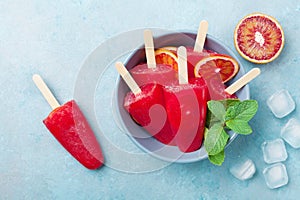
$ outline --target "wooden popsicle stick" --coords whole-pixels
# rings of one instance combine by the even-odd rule
[[[46,100],[53,110],[60,106],[60,105],[48,87],[39,74],[34,74],[32,78],[35,84],[42,94]]]
[[[135,95],[139,94],[140,92],[141,94],[141,90],[138,85],[132,77],[128,71],[123,64],[124,63],[118,62],[117,61],[115,65],[118,72],[122,77],[130,89],[134,94]]]
[[[187,84],[188,82],[188,78],[187,61],[187,52],[185,47],[181,46],[180,46],[177,51],[178,59],[178,74],[179,84]]]
[[[146,57],[148,68],[154,68],[156,67],[156,63],[155,56],[154,47],[153,36],[151,30],[145,30],[144,33],[144,39],[145,47]]]
[[[206,36],[208,29],[208,22],[206,20],[202,20],[200,23],[198,30],[198,31],[194,47],[194,51],[197,52],[202,52],[203,50],[206,37]]]
[[[261,72],[259,68],[254,68],[244,75],[239,79],[227,88],[225,89],[225,93],[226,92],[231,95],[238,91],[240,89],[252,80],[257,77],[260,73]]]

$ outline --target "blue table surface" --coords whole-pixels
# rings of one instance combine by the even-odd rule
[[[46,1],[34,0],[0,0],[0,95],[1,99],[0,128],[0,199],[249,199],[262,198],[267,199],[285,197],[296,199],[300,189],[299,150],[293,148],[286,143],[288,158],[285,162],[289,177],[289,183],[282,188],[271,190],[266,186],[262,171],[268,165],[264,162],[261,147],[264,141],[280,137],[280,130],[291,117],[300,119],[298,106],[294,112],[282,119],[276,119],[267,106],[266,101],[269,96],[280,89],[287,89],[297,104],[300,105],[299,85],[300,63],[299,39],[300,31],[300,4],[299,0],[225,1],[193,0],[189,1],[169,0],[133,1],[59,0]],[[74,98],[74,90],[78,75],[85,60],[96,47],[108,40],[128,31],[144,28],[156,28],[172,30],[197,30],[201,19],[206,19],[210,24],[208,33],[222,41],[236,53],[246,71],[258,66],[262,72],[261,76],[250,83],[251,97],[259,102],[259,111],[251,122],[253,133],[248,136],[239,136],[226,150],[226,162],[220,167],[214,166],[207,160],[186,164],[167,164],[163,167],[158,167],[143,173],[132,173],[139,162],[126,163],[129,170],[120,169],[116,163],[118,157],[103,144],[103,150],[108,164],[95,172],[85,169],[63,149],[43,125],[42,120],[50,113],[50,108],[32,82],[32,75],[38,73],[43,77],[61,103]],[[258,65],[247,62],[238,55],[233,45],[233,31],[240,18],[253,12],[261,12],[276,17],[285,31],[285,47],[279,58],[269,64]],[[118,135],[116,125],[110,124],[111,119],[104,113],[110,111],[111,107],[100,108],[101,101],[111,101],[111,90],[104,87],[114,84],[116,73],[107,71],[108,76],[103,76],[97,89],[105,91],[95,96],[95,114],[99,123],[112,144],[131,152],[139,151],[125,135]],[[247,157],[253,160],[257,170],[253,178],[247,181],[238,181],[229,172],[229,168],[239,159]],[[87,114],[88,110],[82,107],[83,112]],[[122,163],[127,161],[119,156]]]

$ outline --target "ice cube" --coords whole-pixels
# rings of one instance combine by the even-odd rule
[[[265,180],[266,183],[268,187],[272,189],[277,188],[278,188],[287,184],[288,182],[288,176],[285,165],[281,163],[276,163],[264,169],[263,172]]]
[[[300,123],[297,119],[293,118],[291,118],[288,122],[281,130],[281,137],[289,144],[294,148],[300,148]]]
[[[230,170],[231,174],[235,177],[240,180],[246,180],[252,178],[254,174],[256,171],[255,165],[253,161],[249,159],[244,159],[240,160],[231,167]]]
[[[287,90],[280,90],[272,95],[267,101],[267,104],[273,113],[277,118],[282,118],[286,116],[292,112],[295,108],[295,103],[291,96]]]
[[[286,150],[284,142],[282,139],[279,138],[271,141],[266,141],[262,143],[262,148],[264,159],[265,162],[270,164],[272,163],[284,161],[286,160],[288,156]]]

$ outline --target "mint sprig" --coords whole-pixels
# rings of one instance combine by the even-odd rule
[[[208,108],[212,114],[213,114],[215,118],[220,121],[224,121],[225,120],[226,112],[225,108],[223,103],[219,101],[209,101],[208,104]]]
[[[245,100],[241,102],[236,102],[232,105],[234,106],[229,106],[226,113],[226,120],[232,120],[237,119],[242,120],[247,122],[252,119],[252,118],[255,114],[258,108],[258,104],[257,101],[253,100]]]
[[[209,152],[209,155],[215,155],[221,152],[225,147],[229,138],[228,134],[225,131],[221,123],[216,123],[209,129],[205,132],[205,136],[204,145],[206,149],[207,152]]]
[[[210,162],[216,165],[221,166],[225,159],[225,154],[224,150],[219,153],[215,155],[208,155],[208,158]]]
[[[208,128],[206,129],[204,137],[204,146],[208,154],[209,159],[211,163],[215,164],[220,166],[224,162],[225,156],[224,150],[229,138],[229,136],[225,130],[231,130],[238,134],[247,135],[253,132],[248,122],[253,118],[256,113],[258,109],[258,105],[257,101],[253,100],[247,100],[241,101],[237,99],[228,99],[219,101],[212,100],[208,102],[208,111],[207,120],[206,124]]]

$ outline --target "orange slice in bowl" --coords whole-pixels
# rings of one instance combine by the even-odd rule
[[[209,56],[202,59],[195,65],[194,69],[194,73],[195,77],[203,77],[204,79],[208,79],[212,76],[219,72],[222,82],[225,83],[230,80],[237,74],[239,70],[239,66],[236,60],[229,56],[221,54],[213,54]]]
[[[178,48],[174,46],[166,46],[159,49],[166,49],[172,51],[177,52],[177,50]]]
[[[156,63],[159,64],[167,64],[171,66],[174,70],[178,71],[178,59],[176,53],[174,51],[163,48],[162,48],[155,50],[155,55]]]
[[[283,48],[284,44],[284,33],[281,26],[276,19],[270,16],[264,14],[258,13],[253,13],[243,18],[237,25],[234,34],[234,40],[235,46],[240,55],[247,60],[254,63],[262,64],[270,62],[277,58],[281,52]]]
[[[157,64],[168,64],[172,66],[175,71],[178,71],[178,66],[177,62],[178,60],[177,51],[178,47],[172,46],[167,46],[159,48],[155,51],[156,59]],[[206,56],[208,56],[212,54],[216,54],[213,51],[204,49],[203,52],[199,53],[200,52],[194,52],[194,51],[193,47],[186,46],[186,50],[187,48],[188,60],[188,77],[190,78],[194,78],[194,69],[195,63],[196,63],[202,58]]]

